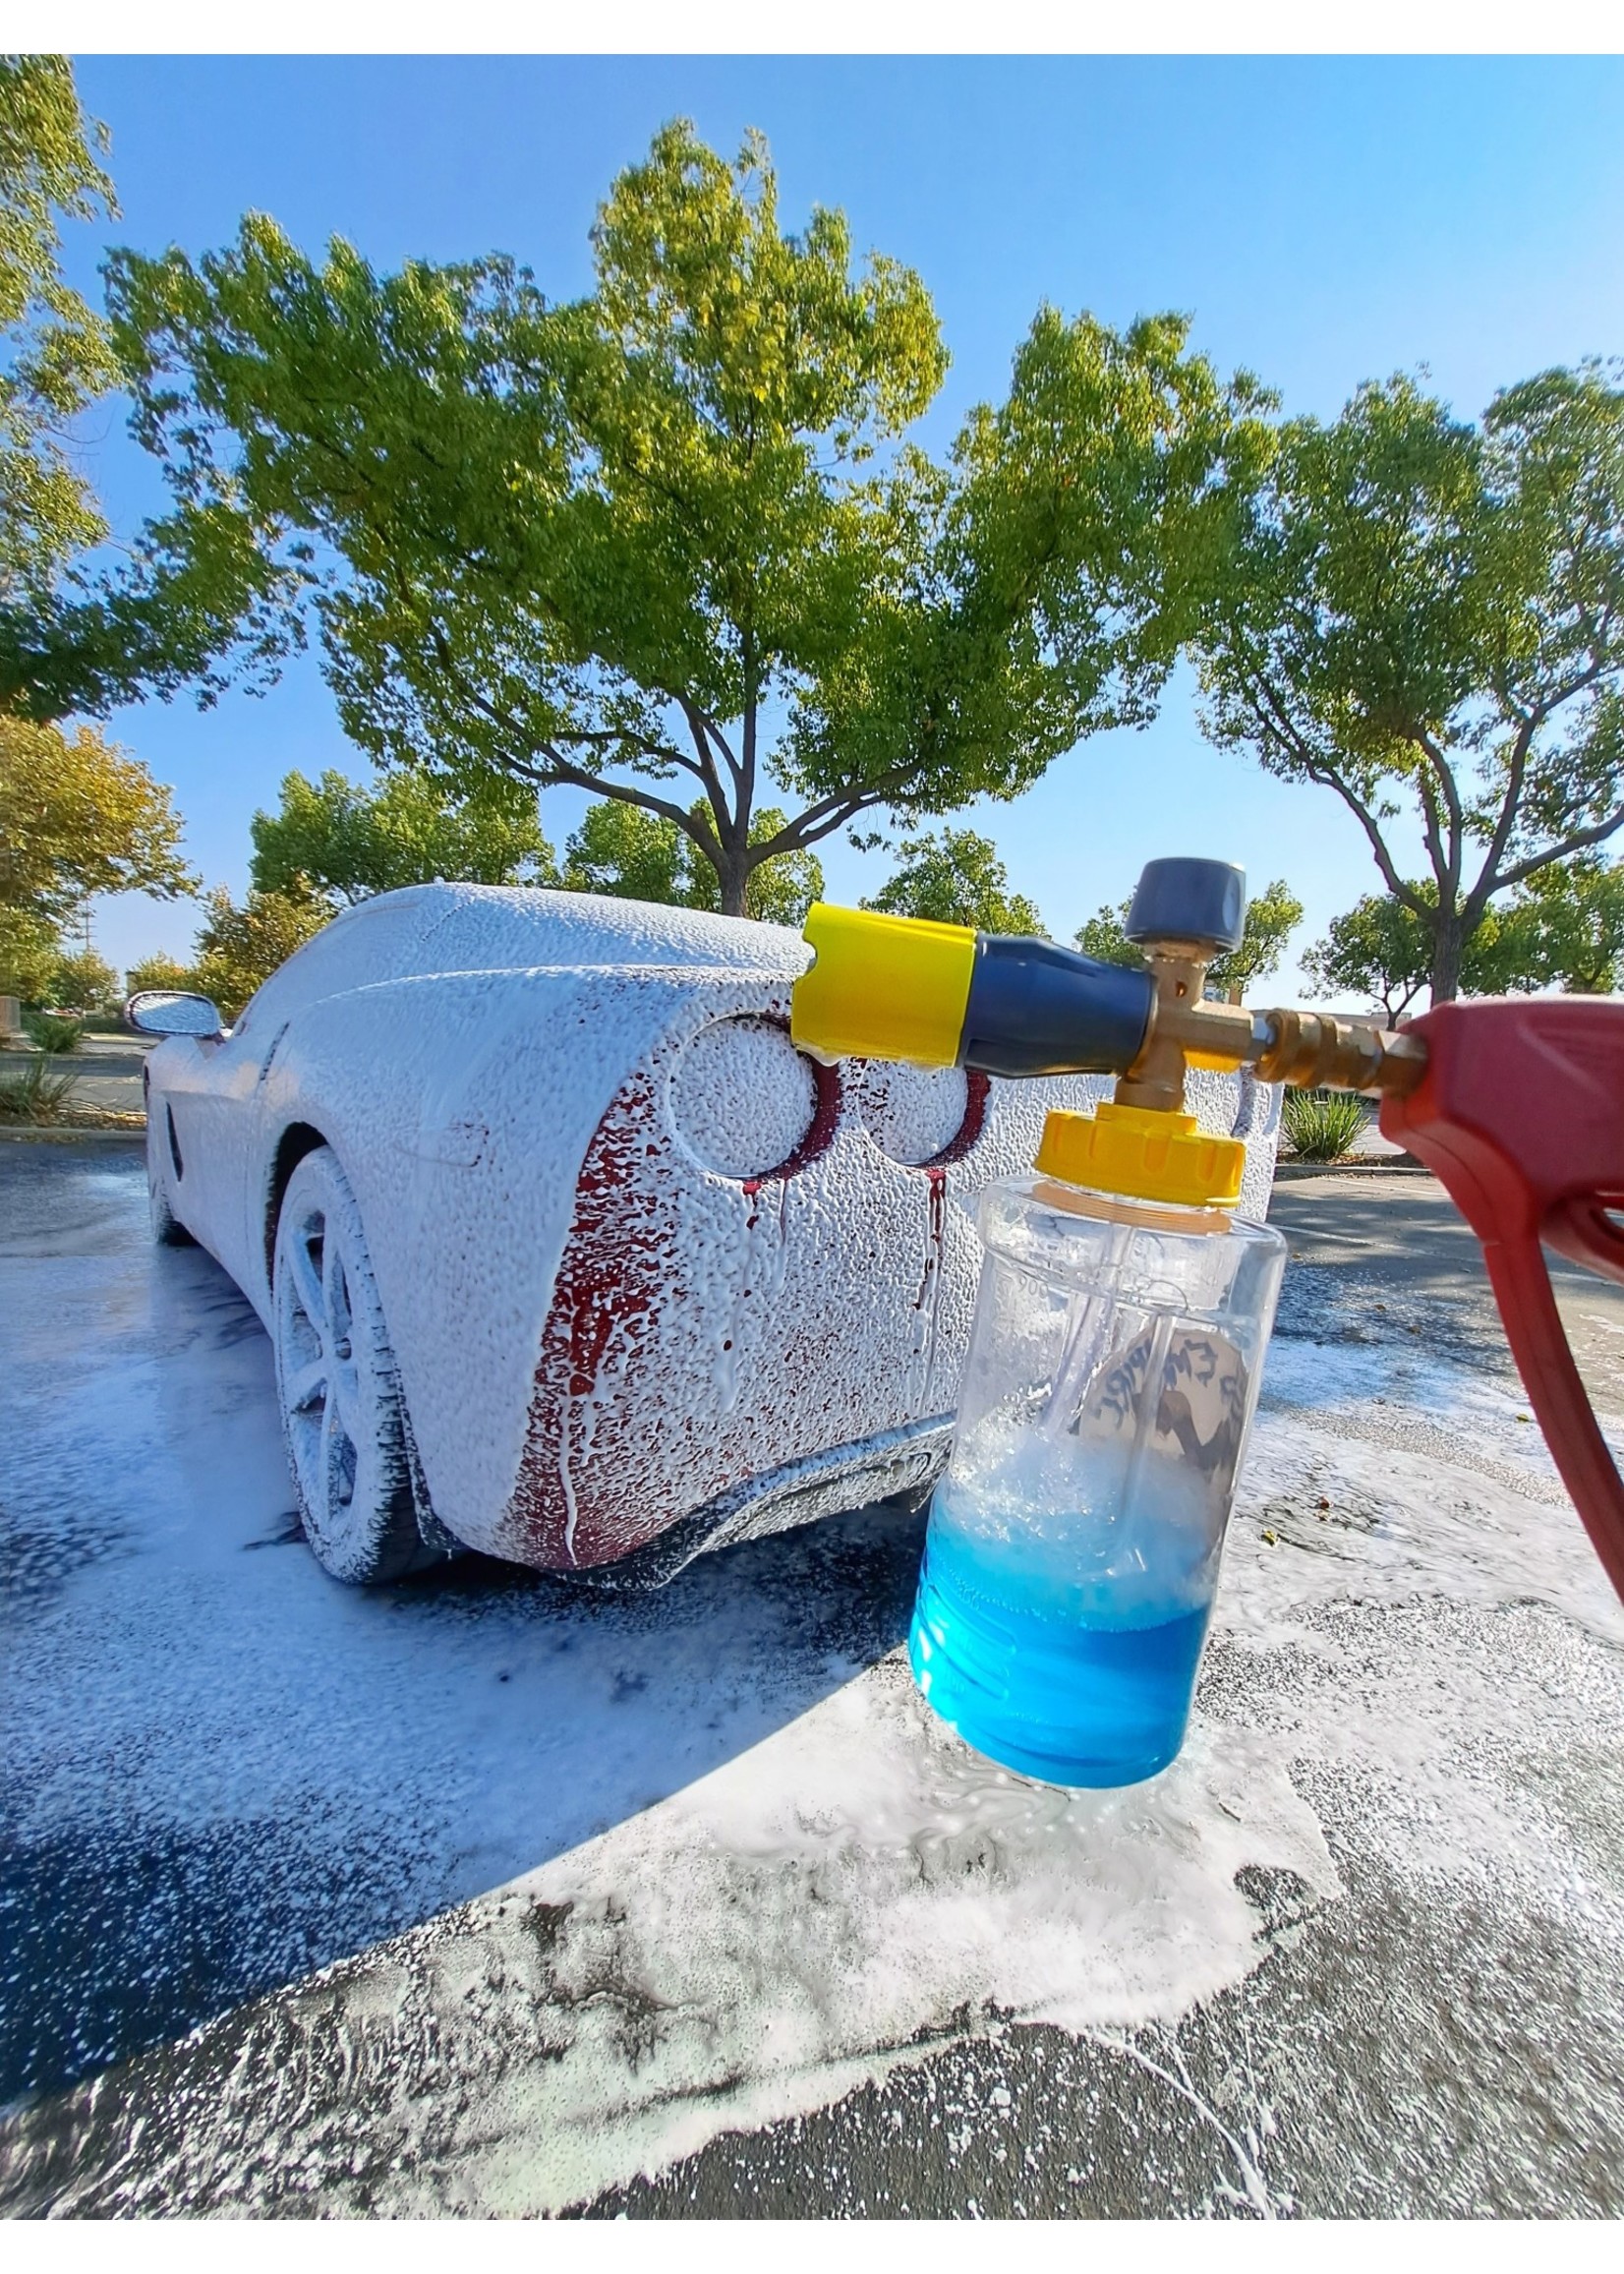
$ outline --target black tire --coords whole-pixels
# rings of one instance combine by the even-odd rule
[[[275,1372],[284,1438],[306,1537],[319,1564],[335,1579],[351,1585],[384,1585],[445,1558],[444,1548],[426,1543],[418,1518],[407,1418],[357,1204],[331,1148],[322,1145],[298,1161],[283,1197],[275,1237],[272,1282]]]

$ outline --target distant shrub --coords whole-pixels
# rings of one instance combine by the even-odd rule
[[[83,1032],[83,1021],[76,1018],[54,1015],[48,1012],[29,1012],[25,1015],[25,1027],[29,1037],[40,1051],[48,1055],[59,1055],[73,1051],[78,1045]]]
[[[1298,1158],[1324,1163],[1342,1158],[1351,1148],[1364,1127],[1365,1111],[1359,1098],[1346,1093],[1286,1089],[1281,1112],[1284,1129]]]

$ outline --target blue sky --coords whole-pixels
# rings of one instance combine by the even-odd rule
[[[1192,315],[1195,342],[1225,368],[1246,364],[1281,391],[1289,409],[1331,415],[1363,378],[1423,367],[1460,412],[1478,412],[1498,384],[1588,353],[1624,353],[1624,63],[1616,59],[87,58],[76,65],[85,104],[110,126],[122,220],[73,231],[70,266],[88,288],[104,242],[200,251],[229,238],[245,208],[267,210],[304,245],[345,234],[377,262],[511,251],[559,296],[589,282],[587,229],[612,176],[674,114],[728,151],[751,124],[771,139],[788,226],[817,202],[845,208],[855,240],[916,265],[935,298],[954,362],[927,439],[944,442],[971,402],[1003,392],[1012,351],[1043,299],[1116,322],[1167,306]],[[1146,857],[1194,850],[1242,860],[1255,884],[1285,874],[1307,906],[1296,950],[1377,879],[1361,837],[1329,793],[1284,786],[1201,741],[1190,685],[1180,678],[1150,730],[1094,738],[1014,805],[970,808],[1057,937],[1129,889]],[[314,662],[258,701],[235,695],[203,715],[184,700],[120,713],[113,730],[176,789],[192,858],[209,882],[246,883],[249,820],[289,768],[368,771],[344,741]],[[158,499],[150,469],[110,409],[93,419],[87,462],[121,528]],[[187,948],[194,915],[128,895],[98,909],[97,944],[120,965],[156,947]],[[875,888],[889,864],[836,844],[824,851],[830,898],[851,900]],[[560,846],[583,802],[563,790],[543,798],[544,825]]]

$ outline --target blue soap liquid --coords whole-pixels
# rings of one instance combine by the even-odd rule
[[[1009,1540],[969,1534],[933,1512],[909,1638],[913,1675],[933,1709],[975,1750],[1023,1776],[1073,1788],[1114,1786],[1140,1781],[1168,1766],[1183,1743],[1212,1601],[1206,1589],[1193,1608],[1189,1581],[1157,1590],[1153,1573],[1139,1568],[1133,1585],[1118,1592],[1107,1580],[1082,1589],[1022,1554]]]

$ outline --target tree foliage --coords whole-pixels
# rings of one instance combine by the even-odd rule
[[[688,905],[691,887],[691,843],[671,820],[635,806],[599,799],[589,806],[578,829],[567,839],[562,882],[571,890],[609,895],[657,904]]]
[[[1128,939],[1124,928],[1128,920],[1131,902],[1126,900],[1118,905],[1102,904],[1074,934],[1074,945],[1096,960],[1127,967],[1142,967],[1143,958],[1140,949]]]
[[[1278,971],[1288,940],[1303,919],[1303,905],[1284,879],[1276,879],[1247,903],[1242,943],[1235,951],[1216,957],[1208,968],[1208,987],[1239,1002],[1257,983]],[[1098,960],[1131,967],[1142,964],[1142,953],[1125,934],[1131,901],[1117,905],[1105,904],[1075,934],[1075,945]]]
[[[1326,936],[1304,953],[1301,965],[1312,991],[1322,996],[1361,996],[1392,1022],[1408,1011],[1431,979],[1436,934],[1431,921],[1435,884],[1425,879],[1411,881],[1411,894],[1421,909],[1389,894],[1369,894],[1330,923]],[[1490,908],[1482,914],[1464,949],[1458,974],[1458,992],[1474,995],[1502,991],[1509,959],[1501,944],[1502,915]]]
[[[1571,993],[1612,993],[1624,990],[1624,863],[1610,865],[1594,853],[1536,873],[1498,914],[1497,933],[1484,958],[1494,991],[1529,992],[1554,986]]]
[[[333,912],[329,902],[311,893],[251,891],[240,906],[234,904],[226,887],[218,887],[206,897],[207,916],[197,937],[192,985],[214,1002],[228,1021],[234,1021],[262,982],[326,923]]]
[[[99,509],[70,451],[65,431],[79,411],[117,381],[117,368],[106,326],[63,280],[60,262],[60,220],[116,211],[110,181],[90,149],[105,150],[105,130],[86,125],[66,58],[48,55],[0,55],[0,603],[48,594],[63,563],[107,534]]]
[[[89,895],[134,889],[170,899],[193,891],[196,881],[181,855],[181,825],[167,787],[154,782],[146,767],[91,728],[81,727],[70,735],[60,729],[0,716],[0,904],[59,922]]]
[[[109,274],[116,337],[135,377],[139,431],[163,464],[182,509],[234,521],[248,549],[272,527],[335,564],[318,602],[328,673],[348,731],[376,757],[586,788],[664,820],[716,874],[721,907],[743,912],[753,872],[880,807],[906,819],[1020,789],[1089,731],[1149,717],[1181,642],[1222,572],[1243,492],[1269,448],[1254,381],[1222,382],[1170,316],[1115,331],[1044,309],[1016,353],[1007,401],[973,411],[942,465],[906,439],[940,386],[947,361],[931,300],[914,272],[877,254],[856,265],[845,218],[820,206],[798,234],[781,229],[776,177],[759,137],[729,166],[677,122],[615,183],[595,226],[595,290],[555,306],[506,258],[379,273],[341,241],[315,262],[263,217],[250,217],[233,248],[202,258],[116,256]],[[795,801],[770,836],[756,826],[769,780]]]
[[[899,848],[903,861],[875,897],[860,904],[874,910],[964,926],[991,933],[1041,935],[1045,928],[1034,903],[1009,891],[1007,868],[991,841],[969,830],[947,829],[904,840]]]
[[[8,905],[0,899],[0,992],[28,1002],[38,1002],[47,993],[61,953],[57,925],[32,910]]]
[[[1276,879],[1247,903],[1242,942],[1238,948],[1215,959],[1208,971],[1208,979],[1234,1000],[1241,1001],[1255,984],[1274,975],[1281,963],[1288,941],[1303,920],[1304,906],[1284,879]]]
[[[108,146],[105,129],[85,121],[67,58],[48,55],[0,56],[0,711],[47,721],[195,684],[206,703],[240,671],[269,671],[301,631],[291,607],[308,571],[293,555],[278,559],[249,501],[228,487],[209,496],[178,486],[172,513],[142,528],[115,566],[98,572],[82,557],[108,536],[107,523],[73,450],[72,426],[79,413],[126,378],[109,326],[64,282],[60,265],[60,223],[118,211],[100,157]],[[230,669],[216,660],[229,648],[237,659]]]
[[[493,885],[557,882],[553,853],[542,832],[534,793],[506,778],[494,777],[461,796],[444,780],[413,772],[394,773],[373,791],[328,769],[316,784],[295,770],[283,778],[277,813],[257,812],[251,825],[254,848],[250,879],[257,890],[283,893],[309,887],[347,903],[405,886],[438,880],[467,881]]]
[[[125,976],[127,995],[132,996],[143,990],[199,991],[195,969],[160,950],[127,969]]]
[[[1411,905],[1385,893],[1363,896],[1351,909],[1332,919],[1325,937],[1305,952],[1300,962],[1311,993],[1326,997],[1359,997],[1380,1009],[1389,1025],[1408,1009],[1426,983],[1430,970],[1432,943],[1427,925]]]
[[[1460,992],[1467,995],[1531,993],[1552,988],[1575,993],[1611,993],[1624,982],[1624,864],[1608,865],[1599,855],[1590,854],[1538,869],[1503,904],[1485,910],[1466,944],[1460,970]],[[1432,933],[1411,905],[1388,895],[1369,895],[1332,921],[1325,938],[1304,954],[1303,968],[1319,994],[1361,995],[1380,1007],[1389,1021],[1410,1008],[1430,981]],[[1433,888],[1429,879],[1413,883],[1415,897],[1426,903]]]
[[[72,1006],[89,1013],[103,1013],[113,1008],[118,1000],[119,973],[93,947],[86,947],[58,954],[49,981],[46,997],[52,1005]]]
[[[623,802],[602,799],[589,806],[579,829],[568,839],[562,883],[569,889],[715,911],[721,900],[716,869],[699,855],[693,839],[666,817]],[[753,919],[798,927],[823,890],[823,867],[814,852],[798,850],[777,855],[751,868],[746,885],[744,913]],[[756,811],[751,824],[757,841],[776,836],[785,824],[783,812],[771,807]]]
[[[1361,824],[1388,891],[1425,935],[1432,999],[1447,1000],[1464,982],[1468,949],[1493,899],[1624,827],[1624,386],[1595,362],[1542,375],[1497,393],[1479,427],[1461,422],[1407,379],[1363,387],[1336,421],[1288,423],[1231,581],[1209,612],[1198,645],[1208,731],[1220,744],[1249,747],[1273,773],[1331,787]],[[1402,874],[1387,827],[1406,804],[1421,822],[1430,873],[1426,886]]]

